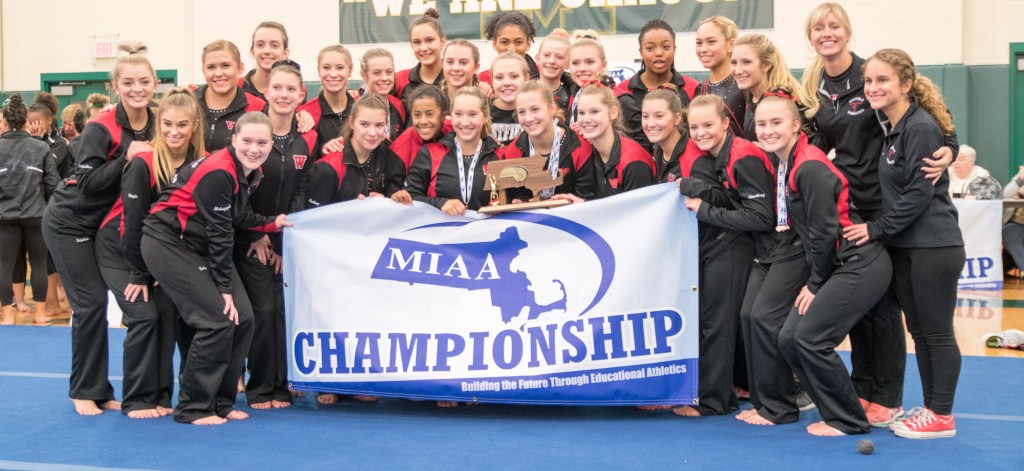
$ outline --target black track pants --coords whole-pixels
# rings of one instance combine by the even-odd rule
[[[247,401],[251,404],[274,400],[291,403],[291,394],[287,386],[287,359],[283,288],[282,275],[274,273],[274,266],[261,264],[257,257],[246,257],[244,251],[240,249],[235,251],[234,260],[253,309],[254,336],[247,357],[249,377],[246,387]]]
[[[142,255],[151,273],[177,307],[183,322],[195,331],[186,356],[183,360],[185,365],[179,378],[179,401],[175,409],[174,417],[177,422],[190,423],[198,419],[214,415],[225,417],[234,410],[238,379],[243,373],[244,360],[252,339],[252,310],[236,269],[232,269],[233,301],[238,313],[237,326],[224,312],[225,302],[208,269],[208,262],[197,254],[184,248],[144,235],[142,241]]]
[[[820,288],[805,315],[799,315],[796,307],[792,310],[780,334],[779,341],[781,351],[816,405],[824,422],[845,434],[867,433],[870,429],[865,413],[858,400],[846,366],[835,350],[852,328],[882,296],[889,285],[892,273],[892,265],[887,254],[883,252],[872,260],[851,262],[837,268],[825,284]]]
[[[852,369],[851,376],[859,398],[890,408],[902,406],[906,361],[906,340],[902,312],[896,298],[895,284],[893,282],[881,299],[850,332]],[[872,221],[881,217],[881,211],[859,211],[864,221]]]
[[[107,288],[99,270],[95,254],[95,235],[72,235],[60,233],[58,225],[52,221],[49,206],[43,217],[43,236],[57,269],[61,273],[69,303],[73,311],[72,320],[72,361],[69,396],[74,399],[94,400],[98,403],[114,400],[114,390],[108,379],[108,347]]]
[[[753,240],[747,235],[743,235],[730,242],[707,248],[702,247],[702,262],[700,266],[699,320],[700,324],[699,351],[699,405],[694,408],[704,415],[720,415],[735,411],[739,406],[733,389],[734,377],[733,373],[739,326],[739,315],[754,254]]]
[[[778,424],[794,422],[800,417],[796,401],[796,388],[791,369],[779,348],[779,334],[794,305],[794,301],[809,277],[809,269],[806,258],[802,256],[769,264],[754,263],[751,271],[741,314],[741,328],[744,340],[750,388],[751,401],[762,417]]]
[[[173,357],[175,342],[175,320],[177,316],[176,308],[160,287],[149,286],[149,301],[144,301],[141,293],[134,302],[129,302],[123,294],[129,282],[130,272],[121,255],[116,225],[101,230],[96,243],[98,263],[103,279],[114,296],[122,312],[122,322],[127,328],[123,351],[123,364],[124,368],[122,410],[124,414],[137,410],[152,409],[156,406],[170,408],[174,384]]]

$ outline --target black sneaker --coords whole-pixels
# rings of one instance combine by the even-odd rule
[[[816,409],[816,405],[815,405],[807,392],[802,389],[798,391],[796,398],[796,402],[798,407],[801,412],[804,412]]]

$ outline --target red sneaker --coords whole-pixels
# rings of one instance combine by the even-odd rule
[[[868,410],[866,412],[867,420],[873,427],[886,428],[904,417],[904,411],[902,407],[890,408],[877,404],[871,403]]]
[[[890,427],[894,434],[903,438],[918,439],[945,438],[956,436],[956,431],[954,419],[952,415],[944,416],[935,414],[932,410],[925,408],[920,408],[911,411],[912,417],[899,421],[894,422]]]

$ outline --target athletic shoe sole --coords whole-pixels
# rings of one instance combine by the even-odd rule
[[[946,431],[932,432],[913,432],[903,427],[901,428],[896,428],[892,429],[895,435],[903,438],[914,439],[924,439],[947,438],[951,438],[956,436],[956,429]]]

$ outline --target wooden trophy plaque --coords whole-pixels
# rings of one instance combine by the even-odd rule
[[[555,188],[563,182],[563,171],[559,170],[558,175],[555,179],[551,178],[550,171],[543,169],[549,158],[538,154],[530,157],[506,160],[501,160],[488,163],[485,186],[484,190],[491,191],[491,201],[489,205],[479,209],[478,213],[491,214],[503,212],[555,207],[571,204],[568,200],[557,199],[540,200],[540,190]],[[533,192],[533,197],[529,202],[508,204],[507,190],[516,188],[525,188]]]

